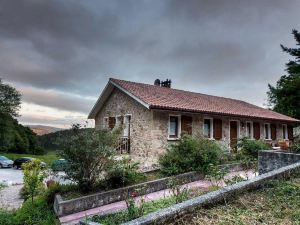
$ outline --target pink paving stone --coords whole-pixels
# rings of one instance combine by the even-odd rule
[[[109,214],[113,213],[126,209],[126,202],[124,201],[121,201],[113,203],[110,204],[80,212],[61,217],[59,219],[61,224],[67,225],[65,224],[71,225],[78,224],[80,220],[81,220],[88,216]],[[146,202],[147,202],[160,199],[166,197],[168,197],[172,195],[170,189],[167,189],[163,190],[151,193],[135,198],[135,202],[139,203],[142,197]],[[185,187],[189,189],[194,188],[206,189],[212,185],[213,184],[209,181],[205,180],[201,180],[193,182],[184,185],[181,187]],[[247,171],[244,171],[232,172],[224,178],[228,179],[238,175],[242,176],[246,178],[247,177],[250,179],[254,177],[255,177],[255,173],[251,170]],[[223,184],[224,186],[224,181]]]

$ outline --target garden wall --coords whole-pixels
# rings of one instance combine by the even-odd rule
[[[139,195],[143,195],[162,190],[167,189],[169,185],[170,180],[174,178],[178,180],[183,184],[188,183],[199,180],[204,178],[204,175],[194,172],[190,172],[188,173],[181,174],[174,177],[169,177],[147,182],[143,183],[122,188],[116,189],[110,191],[98,193],[74,199],[68,200],[63,200],[60,194],[56,194],[54,202],[54,211],[59,217],[94,208],[119,201],[125,200],[132,192],[137,191]]]
[[[293,164],[294,163],[300,162],[300,154],[298,154],[287,152],[281,151],[268,150],[264,151],[259,151],[258,160],[258,168],[259,174],[263,174],[282,167]]]

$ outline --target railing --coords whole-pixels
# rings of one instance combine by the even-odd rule
[[[121,137],[119,140],[116,150],[118,152],[121,154],[125,154],[130,153],[130,138],[128,137]]]

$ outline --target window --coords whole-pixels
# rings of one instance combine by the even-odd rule
[[[179,120],[180,122],[179,117],[180,116],[170,116],[169,119],[169,138],[179,138],[179,125],[180,127]]]
[[[115,126],[116,122],[116,118],[114,117],[109,117],[108,120],[108,125],[109,129],[113,129]]]
[[[251,122],[246,122],[246,137],[251,138],[252,140],[253,136],[253,123]]]
[[[285,124],[282,125],[283,139],[287,140],[288,138],[288,132],[287,125]]]
[[[271,132],[270,125],[271,124],[267,123],[264,125],[264,129],[265,139],[271,139]]]
[[[213,119],[204,119],[203,132],[204,137],[211,138],[213,137]]]

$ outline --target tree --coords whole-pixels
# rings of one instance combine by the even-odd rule
[[[267,92],[268,96],[268,100],[274,111],[290,116],[295,118],[300,119],[300,48],[289,48],[281,45],[282,50],[285,52],[296,58],[290,61],[286,64],[286,70],[289,75],[283,75],[277,82],[275,87],[269,84],[269,91]],[[296,45],[300,45],[300,34],[297,30],[293,30],[292,33],[296,41]]]
[[[68,166],[66,172],[67,177],[79,184],[79,189],[83,192],[87,192],[94,189],[96,184],[101,178],[108,167],[112,163],[115,152],[115,148],[119,135],[119,129],[114,129],[113,131],[89,129],[81,129],[81,125],[73,125],[70,133],[59,140],[58,141],[60,150],[58,154],[68,162]]]
[[[18,116],[18,112],[20,107],[21,101],[21,95],[15,88],[10,86],[11,85],[5,84],[3,83],[1,77],[0,80],[0,113],[8,114],[12,116]]]
[[[43,189],[43,181],[46,175],[43,168],[42,169],[41,161],[36,159],[35,159],[30,162],[25,163],[21,166],[24,170],[24,175],[23,179],[24,183],[24,192],[25,192],[27,196],[25,197],[30,198],[33,204],[33,199],[39,192],[39,191]]]

